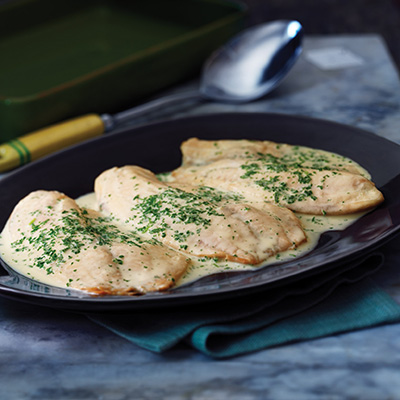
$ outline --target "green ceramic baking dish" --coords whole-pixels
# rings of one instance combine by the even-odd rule
[[[224,0],[153,0],[143,1],[103,0],[59,0],[20,0],[6,3],[0,7],[0,143],[61,120],[91,112],[99,113],[108,112],[113,113],[132,106],[147,96],[198,73],[203,62],[211,52],[242,28],[245,7],[241,3]]]

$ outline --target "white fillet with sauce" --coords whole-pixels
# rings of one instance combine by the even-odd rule
[[[272,141],[250,140],[201,140],[197,138],[190,138],[182,143],[181,147],[182,157],[182,166],[203,165],[223,159],[239,159],[256,160],[268,155],[279,160],[288,165],[298,165],[305,168],[324,169],[349,172],[362,175],[368,175],[368,172],[352,160],[348,158],[335,153],[303,146],[278,143]]]
[[[361,167],[351,164],[351,159],[346,163],[344,159],[339,162],[335,154],[334,158],[335,162],[326,161],[323,151],[312,157],[312,148],[306,153],[303,147],[299,153],[295,146],[271,145],[271,142],[231,141],[210,142],[193,139],[182,144],[186,164],[172,172],[173,182],[208,186],[241,195],[247,201],[257,207],[264,202],[278,204],[297,212],[318,215],[341,215],[363,211],[380,204],[384,199],[382,194],[369,179],[363,176]]]
[[[245,203],[235,202],[221,198],[217,201],[218,195],[190,190],[170,186],[158,180],[152,172],[136,166],[126,166],[121,168],[113,168],[102,173],[95,181],[95,191],[101,212],[114,218],[115,222],[121,224],[129,229],[136,229],[146,236],[155,238],[168,246],[192,256],[206,257],[215,257],[247,264],[258,264],[276,253],[295,247],[307,239],[298,220],[290,211],[284,212],[278,207],[272,205],[267,213]],[[273,213],[273,208],[277,208],[277,214]]]
[[[121,230],[106,220],[98,212],[80,208],[74,200],[59,192],[42,190],[33,192],[19,202],[12,213],[6,227],[5,233],[8,234],[14,250],[23,255],[26,266],[21,273],[58,286],[79,289],[99,294],[133,294],[164,290],[174,285],[186,270],[187,266],[186,257],[164,246],[145,242],[138,236]]]

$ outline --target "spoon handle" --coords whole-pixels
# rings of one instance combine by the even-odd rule
[[[150,101],[146,103],[121,112],[114,115],[106,114],[102,114],[101,117],[105,126],[105,132],[109,132],[119,126],[126,122],[150,113],[156,110],[165,109],[166,107],[175,105],[184,101],[198,101],[202,99],[202,97],[198,90],[193,90],[191,91],[179,92]]]
[[[99,115],[95,114],[91,114],[79,117],[43,128],[25,135],[16,139],[0,145],[0,172],[8,171],[64,148],[101,135],[128,121],[139,117],[158,109],[162,109],[168,106],[188,100],[201,100],[202,98],[198,91],[188,91],[163,97],[125,111],[113,115],[105,114]]]
[[[99,136],[104,133],[104,123],[98,114],[90,114],[75,118],[43,128],[2,144],[0,146],[0,172],[8,171],[57,151],[92,138]]]

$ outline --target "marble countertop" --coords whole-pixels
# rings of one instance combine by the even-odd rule
[[[400,399],[400,324],[387,325],[274,348],[222,361],[215,361],[182,344],[161,355],[142,350],[129,342],[92,323],[83,316],[37,307],[0,298],[0,399],[114,400],[131,399],[200,400],[217,399],[244,400],[267,399],[281,400],[346,399]],[[152,115],[152,120],[220,112],[268,112],[304,115],[335,121],[359,127],[400,144],[400,83],[398,74],[380,37],[375,35],[306,37],[302,57],[279,88],[262,100],[244,105],[232,105],[207,103],[183,105]],[[400,303],[400,270],[398,265],[399,241],[398,237],[384,246],[390,253],[383,268],[372,277]],[[178,91],[194,87],[197,81],[172,89]],[[329,63],[329,51],[339,54]],[[349,65],[335,65],[340,57]],[[327,62],[324,69],[318,62]],[[147,121],[138,120],[137,125]]]

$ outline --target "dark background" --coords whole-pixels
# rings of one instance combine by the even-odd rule
[[[380,34],[385,41],[392,57],[397,66],[398,71],[400,71],[400,0],[242,0],[249,6],[249,23],[256,24],[276,19],[297,19],[303,26],[306,34],[342,34],[375,33]]]
[[[249,5],[249,24],[256,24],[276,19],[298,19],[305,29],[306,34],[343,34],[376,33],[382,36],[397,67],[400,72],[400,0],[239,0]],[[5,3],[12,0],[0,0],[0,4]]]

